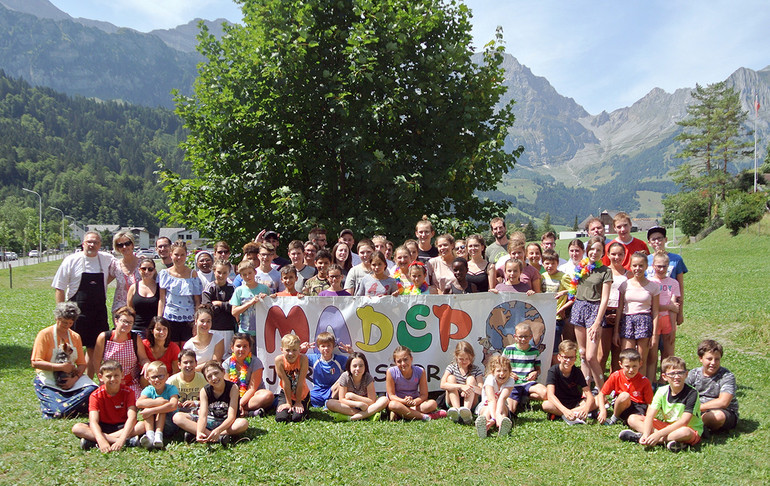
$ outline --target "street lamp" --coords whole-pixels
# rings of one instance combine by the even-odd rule
[[[42,198],[40,194],[35,191],[24,188],[21,189],[24,191],[29,192],[34,194],[38,196],[39,200],[39,232],[38,253],[38,260],[40,260],[42,253]]]
[[[52,209],[57,211],[61,213],[62,217],[61,230],[61,245],[63,249],[64,243],[64,234],[65,216],[63,211],[55,207],[53,207],[49,206],[49,209]]]
[[[71,216],[67,215],[64,216],[64,217],[72,221],[72,225],[73,223],[76,227],[77,229],[77,222],[75,218]],[[69,234],[71,239],[72,230],[71,230],[68,225],[68,229],[70,229]],[[67,245],[65,241],[65,247],[68,247],[68,243]]]

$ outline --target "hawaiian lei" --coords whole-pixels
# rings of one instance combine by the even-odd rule
[[[583,280],[593,271],[603,266],[601,259],[591,264],[588,257],[584,257],[575,268],[575,272],[571,278],[568,293],[568,300],[571,301],[575,299],[577,286]]]
[[[239,371],[237,360],[233,354],[229,360],[229,381],[239,384],[239,392],[241,397],[244,395],[248,388],[247,372],[249,370],[252,359],[252,355],[250,352],[245,359],[243,365]]]

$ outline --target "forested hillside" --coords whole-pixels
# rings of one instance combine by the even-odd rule
[[[44,219],[59,222],[62,215],[47,209],[53,205],[81,222],[144,226],[157,231],[156,212],[165,206],[165,197],[155,175],[158,157],[175,170],[182,170],[183,156],[177,145],[186,137],[181,121],[173,112],[165,109],[154,109],[113,102],[100,102],[80,97],[73,98],[48,88],[33,87],[24,81],[7,77],[0,69],[0,199],[4,200],[0,218],[0,234],[4,240],[22,237],[20,225],[28,222],[15,221],[23,208],[29,208],[32,195],[22,192],[22,187],[38,191],[43,197]],[[6,241],[0,243],[15,247],[19,241]],[[36,230],[37,214],[35,210],[34,226]]]

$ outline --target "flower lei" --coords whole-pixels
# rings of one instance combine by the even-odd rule
[[[413,284],[405,287],[404,286],[400,294],[403,295],[419,295],[429,293],[429,286],[424,282],[418,287]]]
[[[591,264],[589,258],[585,257],[580,262],[575,268],[575,272],[570,281],[568,291],[568,300],[571,301],[575,299],[577,286],[583,280],[593,271],[603,266],[601,259]]]
[[[248,388],[247,372],[249,370],[252,359],[252,355],[250,352],[245,359],[244,364],[239,371],[237,361],[234,355],[231,356],[228,363],[229,367],[228,380],[239,385],[239,392],[241,397],[244,395]]]

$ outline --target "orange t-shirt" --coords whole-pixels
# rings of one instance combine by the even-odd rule
[[[54,349],[62,343],[70,344],[70,339],[72,345],[76,352],[76,356],[75,365],[86,365],[83,349],[81,337],[71,329],[67,331],[68,335],[63,333],[57,333],[57,343],[54,343],[54,326],[50,326],[39,331],[34,342],[31,358],[32,360],[51,361]]]
[[[303,400],[307,397],[309,390],[306,379],[305,377],[299,377],[300,369],[303,356],[298,356],[294,363],[289,363],[282,354],[283,363],[283,367],[286,374],[291,382],[290,388],[293,394],[299,379],[303,379],[303,393],[300,399]],[[286,397],[287,401],[292,399],[295,397]],[[283,388],[283,381],[281,380],[280,386]]]

